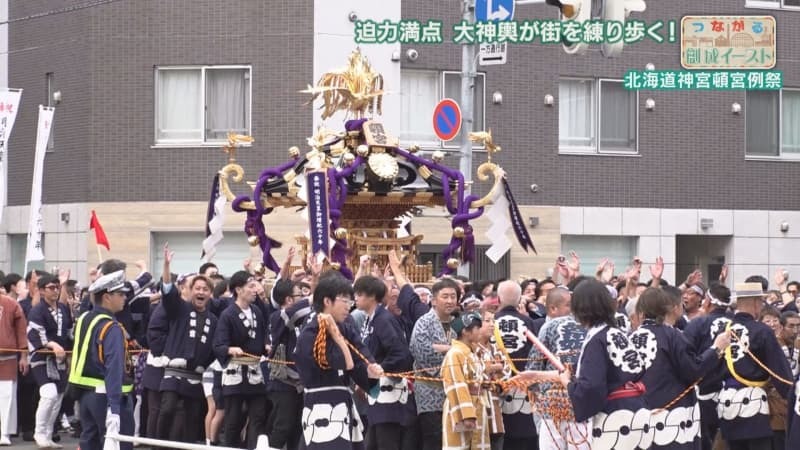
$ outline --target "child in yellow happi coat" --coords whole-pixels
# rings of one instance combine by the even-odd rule
[[[443,425],[443,450],[490,450],[490,429],[486,412],[486,406],[482,399],[480,382],[479,363],[473,351],[480,338],[480,331],[482,324],[481,316],[476,312],[470,312],[456,318],[450,323],[458,338],[453,340],[443,362],[441,371],[446,398],[443,407],[442,421]]]

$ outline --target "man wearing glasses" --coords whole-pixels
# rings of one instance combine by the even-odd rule
[[[66,351],[72,350],[72,337],[73,319],[69,306],[59,302],[61,287],[57,278],[50,274],[42,274],[37,282],[41,297],[40,302],[32,308],[28,320],[28,346],[32,354],[30,367],[39,390],[40,398],[36,413],[34,440],[39,448],[62,448],[52,441],[52,433],[61,405],[67,381],[66,370]]]
[[[350,450],[363,448],[363,426],[355,407],[350,386],[351,381],[366,391],[370,389],[370,379],[379,379],[383,374],[383,369],[375,363],[369,350],[362,342],[354,327],[345,323],[350,317],[350,311],[353,305],[353,289],[349,281],[336,271],[321,276],[314,290],[312,303],[316,316],[303,327],[297,340],[295,355],[295,366],[304,389],[302,423],[304,448],[308,450]]]

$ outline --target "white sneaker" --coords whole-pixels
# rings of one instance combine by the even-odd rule
[[[34,440],[38,448],[43,449],[52,448],[50,447],[54,444],[45,436],[40,434],[34,434]]]
[[[10,438],[7,436],[3,436],[1,437],[0,438],[0,446],[10,446],[11,444]]]
[[[53,442],[55,441],[50,440],[49,447],[52,449],[62,449],[63,447],[63,445]]]

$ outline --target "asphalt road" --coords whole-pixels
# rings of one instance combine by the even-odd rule
[[[5,447],[5,448],[17,450],[39,450],[35,442],[27,442],[22,440],[21,436],[15,438],[11,437],[12,445],[9,447]],[[77,438],[73,438],[67,433],[60,433],[61,439],[60,444],[63,446],[64,450],[77,450],[79,443]]]

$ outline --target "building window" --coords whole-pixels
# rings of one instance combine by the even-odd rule
[[[217,144],[226,140],[229,132],[247,135],[251,135],[251,68],[242,66],[205,66],[203,67],[161,67],[156,69],[156,123],[155,140],[157,144],[197,144],[212,143]]]
[[[8,238],[10,253],[9,251],[10,272],[21,274],[24,278],[25,272],[25,264],[27,249],[27,234],[9,234]],[[35,270],[45,270],[45,261],[30,261],[27,265],[28,271]],[[43,234],[42,239],[42,251],[44,255],[45,250],[44,246],[45,240]]]
[[[780,9],[800,9],[800,0],[745,0],[745,6],[753,8]]]
[[[638,153],[637,132],[638,113],[637,104],[638,93],[624,89],[620,80],[594,79],[562,79],[559,83],[559,153],[588,154],[604,153],[633,154]]]
[[[615,263],[617,268],[623,268],[630,264],[636,254],[637,241],[637,237],[603,236],[567,235],[562,235],[561,242],[561,253],[565,255],[574,250],[580,257],[582,267],[589,268],[597,267],[602,260],[606,258]]]
[[[791,90],[786,89],[779,91],[748,91],[746,95],[746,156],[751,157],[800,159],[800,90]]]
[[[438,139],[433,129],[432,121],[434,108],[439,101],[444,98],[451,98],[461,105],[461,72],[443,72],[412,70],[403,70],[401,76],[401,118],[400,141],[406,145],[417,144],[424,148],[443,148],[447,149],[460,147],[462,133],[461,132],[448,142],[444,142]],[[479,131],[485,130],[485,74],[478,73],[473,86],[474,100],[473,131]],[[472,148],[482,148],[474,144]]]

